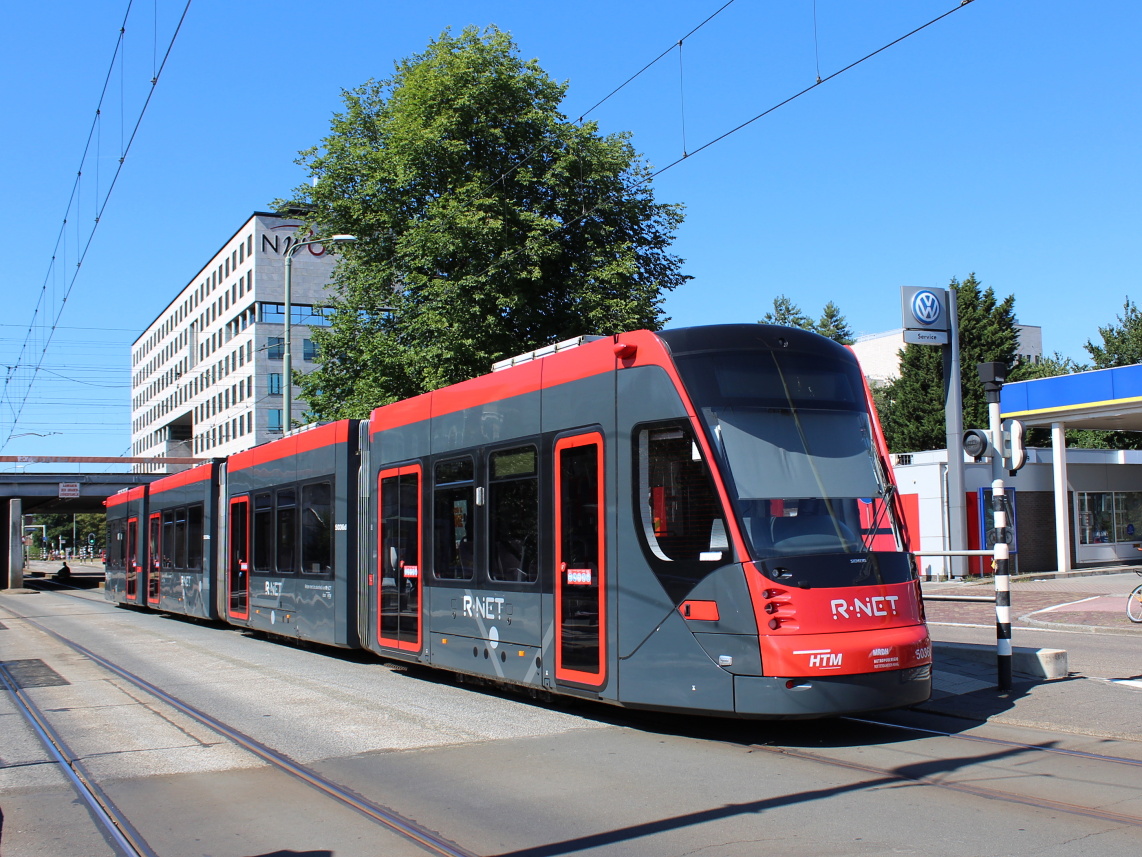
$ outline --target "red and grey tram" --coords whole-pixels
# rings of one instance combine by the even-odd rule
[[[515,686],[641,708],[760,718],[814,717],[911,705],[929,697],[931,647],[887,451],[858,363],[847,348],[805,331],[752,323],[587,337],[507,361],[489,375],[376,409],[367,421],[342,421],[304,430],[232,457],[220,465],[220,509],[210,532],[218,613],[229,623],[339,646],[362,646],[387,659],[418,663]],[[126,554],[137,547],[145,514],[113,497]],[[108,597],[137,605],[144,602],[110,580],[118,556],[111,546]],[[161,582],[155,608],[166,609]]]

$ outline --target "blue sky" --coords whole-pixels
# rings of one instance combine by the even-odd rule
[[[186,0],[137,0],[126,22],[125,62],[114,67],[74,207],[67,207],[128,0],[10,4],[0,45],[9,120],[0,144],[7,169],[7,255],[1,276],[0,359],[11,391],[0,412],[5,455],[121,455],[129,448],[129,345],[243,220],[306,179],[294,158],[325,135],[344,90],[390,74],[395,60],[419,52],[446,27],[497,25],[513,34],[521,53],[570,86],[563,112],[573,120],[724,5],[724,0],[579,2],[291,2],[193,0],[77,275],[75,264]],[[899,327],[901,285],[941,287],[972,272],[1001,296],[1014,294],[1019,321],[1043,327],[1044,350],[1084,361],[1083,344],[1120,315],[1125,298],[1142,299],[1142,113],[1140,106],[1142,4],[1134,0],[978,0],[667,171],[655,181],[656,198],[687,206],[675,246],[693,280],[666,301],[673,326],[759,320],[782,293],[813,317],[834,300],[858,335]],[[737,0],[654,66],[590,114],[606,132],[625,131],[653,167],[665,166],[806,87],[958,5],[952,0]],[[59,321],[33,386],[26,386],[57,313]]]

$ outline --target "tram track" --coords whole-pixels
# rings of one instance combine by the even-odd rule
[[[18,711],[35,734],[88,809],[102,831],[121,852],[129,857],[158,857],[120,810],[99,787],[82,762],[52,726],[43,713],[27,695],[6,667],[0,662],[0,683],[9,693]]]
[[[1142,763],[1141,759],[960,732],[865,717],[847,717],[833,722],[850,725],[854,732],[841,735],[835,752],[798,741],[798,736],[820,735],[812,725],[774,727],[774,743],[757,743],[758,724],[731,726],[731,739],[721,731],[729,722],[691,719],[668,730],[689,738],[747,747],[750,752],[774,754],[796,762],[862,775],[852,789],[870,792],[901,785],[930,787],[956,793],[971,799],[1024,807],[1060,815],[1080,817],[1126,829],[1142,826],[1142,814],[1130,811],[1113,799],[1103,799],[1094,791],[1077,791],[1088,804],[1032,793],[1054,775],[1042,776],[1030,754],[1125,769],[1129,778]],[[34,618],[16,616],[94,663],[169,705],[175,698],[43,625]],[[379,807],[390,818],[381,825],[416,843],[422,851],[438,854],[472,854],[426,830],[428,841],[420,841],[395,828],[391,822],[413,824],[387,807]],[[867,730],[892,730],[924,740],[966,742],[995,749],[992,755],[957,754],[940,745],[890,741]],[[1097,773],[1058,782],[1056,787],[1065,789],[1086,781],[1118,789],[1107,769],[1090,768]],[[883,752],[875,759],[851,758],[879,747],[909,757],[904,765],[885,764]],[[356,802],[378,807],[349,792],[347,801],[325,791],[320,784],[289,774],[322,791],[324,795],[369,816]],[[640,717],[615,716],[617,711],[607,708],[609,721],[646,731],[648,721]],[[211,718],[199,719],[197,709],[174,707],[212,729]],[[222,730],[214,730],[229,740],[234,738]],[[990,777],[993,782],[980,784],[979,779]],[[296,764],[282,755],[288,767]],[[250,738],[253,745],[264,746]]]
[[[426,853],[448,857],[478,857],[474,853],[384,806],[359,795],[248,735],[187,703],[84,646],[47,627],[35,619],[4,608],[11,617],[23,622],[169,707],[192,719],[291,778],[303,783],[334,802],[357,812],[376,824],[410,842]],[[99,787],[94,779],[9,672],[0,664],[0,679],[33,729],[40,738],[99,822],[125,854],[140,857],[157,857],[144,838]]]

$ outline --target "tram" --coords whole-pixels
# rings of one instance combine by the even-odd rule
[[[203,591],[213,593],[213,613],[229,624],[336,646],[365,648],[388,660],[418,663],[506,685],[638,708],[757,718],[806,718],[907,706],[927,699],[931,689],[931,645],[890,462],[862,373],[851,351],[813,332],[751,323],[580,338],[505,361],[488,375],[375,409],[368,420],[345,420],[296,431],[281,439],[109,499],[108,598],[121,603],[187,614],[160,575],[156,596],[150,591],[174,490],[162,483],[180,478],[217,495],[212,505],[203,499]],[[148,499],[165,496],[157,540],[150,537]],[[210,479],[188,476],[208,467]]]

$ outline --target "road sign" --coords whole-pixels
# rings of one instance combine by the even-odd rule
[[[80,498],[80,483],[68,482],[66,483],[59,483],[58,498]]]

